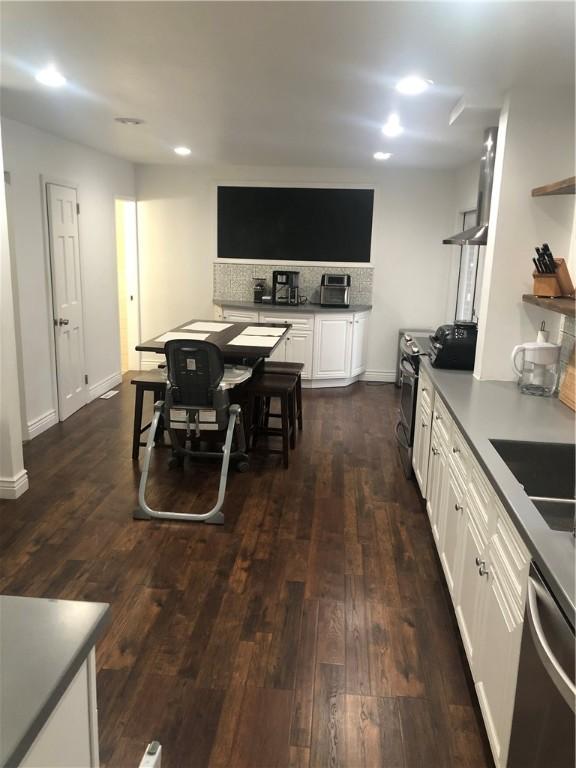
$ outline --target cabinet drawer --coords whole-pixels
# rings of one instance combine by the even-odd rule
[[[232,322],[258,323],[258,311],[242,310],[235,310],[237,309],[222,307],[222,315],[224,320],[228,320]]]
[[[498,555],[500,562],[500,576],[503,583],[508,587],[518,609],[522,616],[525,601],[530,561],[530,555],[509,517],[499,500],[495,500],[497,515],[496,530],[492,540],[492,547]]]
[[[441,397],[437,396],[434,399],[434,409],[433,418],[434,428],[437,429],[438,434],[438,438],[446,448],[449,447],[452,429],[452,419]]]
[[[469,471],[469,448],[467,443],[459,431],[455,424],[453,424],[450,444],[449,457],[450,464],[454,472],[463,483],[466,483]]]
[[[419,399],[421,404],[431,411],[434,403],[434,390],[430,380],[424,371],[420,368],[419,379]]]
[[[474,511],[476,522],[482,533],[485,538],[489,538],[495,528],[496,512],[496,501],[494,493],[485,475],[474,458],[470,456],[470,471],[468,487],[468,497],[471,507]]]
[[[312,330],[314,325],[314,315],[305,315],[298,313],[293,313],[285,312],[280,313],[270,312],[260,312],[259,322],[264,323],[279,323],[290,324],[294,329],[308,330]]]

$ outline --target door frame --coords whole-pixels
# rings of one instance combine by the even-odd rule
[[[138,336],[137,343],[142,342],[141,319],[141,285],[140,262],[138,219],[138,202],[136,197],[125,196],[121,195],[114,195],[114,208],[116,201],[121,201],[134,203],[136,236],[135,241],[136,272],[137,294],[136,310],[137,318],[137,334]],[[117,264],[118,260],[117,246],[116,248],[116,292],[117,300],[119,295],[118,274]],[[137,352],[138,370],[142,369],[142,352]],[[115,228],[115,236],[117,236],[117,230],[116,209],[115,212],[114,220]],[[119,316],[118,319],[118,333],[120,338],[120,333]],[[119,370],[121,370],[121,361],[119,365]]]
[[[44,247],[45,279],[45,288],[47,297],[48,315],[47,319],[50,331],[49,336],[50,360],[52,388],[52,402],[56,420],[60,423],[60,412],[58,392],[58,376],[55,335],[54,330],[54,308],[51,253],[50,252],[50,233],[48,213],[48,202],[47,185],[51,184],[71,188],[75,190],[78,204],[80,200],[79,187],[77,182],[48,174],[40,174],[40,186],[42,213],[42,223]],[[80,289],[82,300],[82,329],[85,373],[87,374],[85,334],[86,315],[85,306],[84,274],[82,266],[82,252],[80,232],[80,227],[78,222],[78,244],[80,275]],[[88,403],[90,399],[88,382],[86,386],[88,391]]]

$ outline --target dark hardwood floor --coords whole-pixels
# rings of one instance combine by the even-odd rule
[[[248,475],[231,474],[223,528],[192,523],[132,521],[139,471],[130,459],[133,391],[126,382],[116,398],[96,401],[25,446],[31,488],[19,501],[2,503],[0,591],[9,594],[110,602],[113,619],[97,651],[101,758],[103,766],[137,766],[148,740],[163,742],[163,768],[235,766],[245,768],[302,767],[471,768],[492,765],[425,511],[414,486],[401,472],[393,435],[398,399],[395,387],[358,384],[344,390],[304,391],[304,430],[286,472],[279,456],[254,457]],[[158,449],[152,470],[151,501],[178,509],[206,509],[216,495],[216,466],[187,467],[183,472],[167,469],[168,451]]]

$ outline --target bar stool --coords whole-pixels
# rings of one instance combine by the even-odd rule
[[[298,375],[265,373],[255,374],[244,386],[244,392],[251,401],[251,417],[252,446],[255,446],[259,435],[280,436],[282,440],[282,450],[269,449],[271,453],[282,453],[284,468],[289,467],[289,449],[295,447],[296,409],[296,390]],[[267,420],[268,416],[266,409],[262,404],[274,396],[280,400],[280,414],[276,414],[281,420],[281,428],[270,427]]]
[[[137,373],[131,380],[131,384],[136,386],[133,430],[132,451],[132,459],[138,460],[139,456],[139,448],[147,443],[141,440],[141,435],[150,428],[150,423],[142,426],[143,401],[145,392],[152,392],[153,396],[154,402],[165,399],[166,387],[166,379],[161,370],[154,369],[149,371]],[[161,424],[158,431],[163,435],[163,425]]]
[[[296,412],[299,430],[303,429],[302,402],[302,394],[301,375],[304,368],[304,364],[295,362],[284,362],[269,360],[265,360],[262,365],[262,370],[266,373],[271,373],[283,375],[297,375],[296,394]],[[268,413],[272,417],[279,417],[279,414]]]

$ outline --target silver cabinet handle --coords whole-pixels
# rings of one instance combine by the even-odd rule
[[[440,414],[436,414],[434,418],[435,418],[436,421],[438,421],[442,420],[442,416]]]
[[[426,393],[427,391],[428,393],[428,388],[426,387],[422,387],[422,392]]]
[[[479,568],[479,575],[481,576],[488,575],[489,572],[484,563],[482,563]]]
[[[422,421],[421,424],[422,428],[426,428],[427,426],[426,422]]]
[[[438,455],[439,454],[439,450],[433,446],[431,448],[432,452],[434,455]]]
[[[484,561],[479,557],[478,556],[475,558],[475,562],[477,566],[485,565],[485,561]]]
[[[455,503],[454,507],[455,511],[463,511],[463,506],[457,503]]]
[[[456,447],[453,447],[452,450],[453,453],[456,454],[460,452],[460,449]]]
[[[541,585],[536,582],[533,578],[529,577],[528,587],[527,608],[526,613],[536,650],[541,661],[557,689],[574,713],[576,705],[576,687],[555,657],[549,645],[543,630],[538,609],[538,599],[552,603],[552,599]],[[557,610],[554,603],[553,609]]]
[[[55,325],[62,326],[67,326],[69,323],[69,319],[62,318],[58,318],[58,319],[54,321]]]

